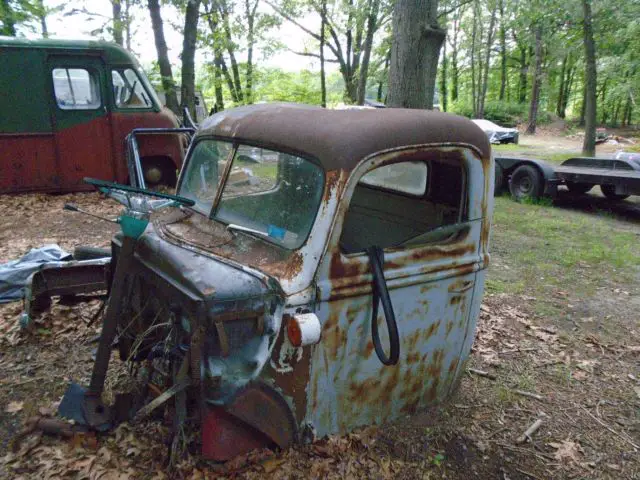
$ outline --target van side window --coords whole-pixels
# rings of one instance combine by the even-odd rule
[[[343,253],[359,253],[372,245],[383,248],[404,246],[409,247],[451,240],[459,231],[456,226],[465,220],[464,202],[466,197],[464,187],[464,170],[461,156],[441,150],[412,153],[409,160],[383,166],[367,172],[357,184],[345,218],[340,244]]]
[[[87,110],[99,108],[101,103],[99,84],[95,74],[89,72],[88,70],[80,68],[54,68],[52,74],[55,96],[58,107],[64,110]]]
[[[112,85],[114,96],[114,103],[117,108],[148,108],[152,107],[152,103],[137,73],[131,68],[126,69],[112,70],[111,74],[112,78]]]

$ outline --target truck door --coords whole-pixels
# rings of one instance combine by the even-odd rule
[[[319,270],[316,311],[322,325],[321,341],[312,352],[309,393],[307,411],[318,435],[345,431],[360,425],[383,422],[444,399],[452,390],[471,345],[480,298],[473,293],[482,288],[484,261],[480,246],[483,229],[489,226],[482,221],[483,171],[481,161],[466,149],[450,147],[431,148],[386,154],[383,161],[394,161],[358,174],[361,169],[354,171],[350,182],[356,182],[344,217],[337,220],[333,236],[339,236],[338,243],[328,250]],[[373,319],[374,304],[384,295],[374,296],[372,285],[376,282],[369,249],[374,246],[383,250],[382,271],[395,316],[398,333],[397,363],[386,366],[393,354],[382,301]],[[371,322],[378,325],[377,349]]]
[[[53,119],[55,135],[56,151],[59,166],[60,186],[62,190],[77,190],[84,177],[93,177],[106,180],[112,180],[115,174],[112,161],[111,130],[108,109],[105,70],[102,60],[96,57],[82,56],[57,56],[49,56],[49,73],[53,87]]]

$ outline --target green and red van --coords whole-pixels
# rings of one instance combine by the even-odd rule
[[[172,112],[162,106],[156,93],[134,57],[118,45],[106,42],[44,39],[34,40],[0,37],[0,193],[37,191],[50,192],[64,192],[84,190],[91,187],[83,183],[83,177],[108,179],[123,183],[128,181],[125,138],[135,128],[173,128],[178,126],[178,120]],[[147,183],[176,184],[176,170],[180,168],[184,152],[183,140],[177,135],[141,135],[138,139],[141,162]]]

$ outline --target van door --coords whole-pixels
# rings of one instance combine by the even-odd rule
[[[345,216],[337,221],[333,235],[340,239],[328,252],[319,269],[317,314],[322,324],[321,340],[312,353],[307,412],[318,436],[351,430],[357,426],[387,421],[443,399],[452,391],[471,344],[480,297],[473,292],[482,292],[484,259],[480,253],[481,233],[485,227],[480,217],[483,181],[480,189],[468,188],[469,179],[483,179],[481,161],[464,149],[451,147],[433,148],[386,154],[382,160],[395,162],[352,175],[352,182],[356,181]],[[374,295],[372,285],[375,281],[370,254],[364,252],[374,245],[384,251],[383,271],[399,334],[397,363],[385,366],[392,354],[382,301],[376,318],[372,319]],[[372,326],[376,321],[381,352],[376,350]]]
[[[111,130],[107,102],[107,89],[104,65],[100,58],[85,56],[56,56],[49,56],[49,74],[52,84],[52,104],[57,158],[59,163],[60,186],[62,190],[77,190],[79,185],[83,184],[83,177],[93,177],[106,180],[114,179],[115,173],[112,159]]]

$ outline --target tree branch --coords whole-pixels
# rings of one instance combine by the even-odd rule
[[[288,51],[297,55],[318,58],[319,60],[320,56],[320,55],[315,53],[307,52],[302,52],[296,51],[289,49]],[[334,63],[338,63],[340,62],[336,59],[326,59],[325,57],[324,61],[327,62]]]
[[[468,4],[472,2],[474,0],[461,0],[458,4],[448,10],[438,13],[438,19],[439,19],[455,11],[463,6]]]

